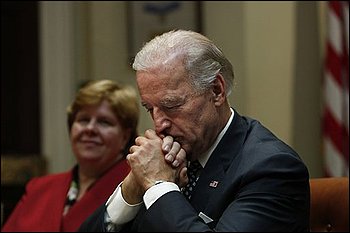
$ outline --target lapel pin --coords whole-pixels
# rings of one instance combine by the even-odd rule
[[[217,181],[211,181],[209,185],[211,187],[217,188],[216,187],[218,186],[219,182]]]

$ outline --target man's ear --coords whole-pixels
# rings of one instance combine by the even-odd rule
[[[225,88],[226,84],[224,79],[222,75],[220,73],[216,75],[215,79],[212,84],[213,102],[214,100],[215,105],[219,106],[223,103],[225,102],[226,96]]]

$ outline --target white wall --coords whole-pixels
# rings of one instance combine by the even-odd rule
[[[40,2],[40,27],[40,36],[41,40],[40,47],[40,54],[41,70],[40,74],[41,78],[40,82],[41,92],[41,125],[42,151],[43,155],[47,161],[47,168],[49,172],[54,172],[66,170],[74,163],[74,159],[69,142],[66,117],[66,108],[71,101],[73,97],[75,82],[75,78],[74,74],[75,70],[74,35],[74,18],[72,3],[68,2],[51,2]]]

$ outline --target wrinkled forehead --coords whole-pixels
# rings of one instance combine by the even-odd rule
[[[179,96],[194,92],[193,87],[189,84],[187,74],[183,67],[175,66],[170,70],[163,70],[161,69],[149,71],[136,71],[137,81],[137,85],[139,90],[140,96],[142,101],[148,102],[152,102],[156,99],[161,99],[164,97]]]

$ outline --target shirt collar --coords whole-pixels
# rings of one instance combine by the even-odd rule
[[[225,126],[221,132],[220,132],[212,146],[208,149],[208,151],[198,158],[199,163],[203,166],[203,169],[209,159],[212,153],[218,144],[221,140],[223,136],[226,132],[232,121],[234,116],[234,112],[232,108],[230,108],[231,112],[230,118],[228,120]]]

